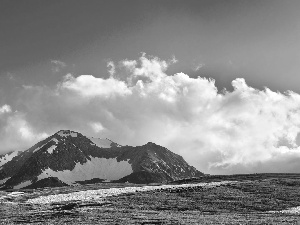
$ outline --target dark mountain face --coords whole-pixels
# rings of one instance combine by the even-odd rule
[[[72,185],[105,181],[131,182],[136,183],[164,182],[204,175],[193,167],[189,166],[183,158],[165,148],[150,142],[145,145],[136,147],[128,146],[121,146],[107,139],[88,138],[77,132],[69,131],[60,131],[35,145],[24,152],[12,153],[4,158],[0,158],[0,186],[2,189],[13,188],[38,187]]]

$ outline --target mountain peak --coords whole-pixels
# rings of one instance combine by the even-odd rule
[[[69,136],[73,137],[77,137],[79,133],[74,131],[68,130],[62,130],[58,131],[57,133],[54,133],[62,137]]]
[[[145,145],[156,145],[156,144],[152,142],[149,142]]]
[[[153,147],[159,147],[157,146],[162,147],[160,145],[156,145],[158,144],[151,142],[147,142],[149,143],[144,144],[144,146]]]

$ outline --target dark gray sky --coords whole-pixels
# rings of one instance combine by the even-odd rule
[[[60,128],[70,128],[74,117],[77,121],[92,116],[88,113],[76,111],[74,104],[69,110],[76,113],[67,118],[62,116],[65,112],[63,106],[75,101],[69,96],[59,102],[54,99],[53,94],[59,85],[76,90],[93,88],[87,85],[92,79],[81,75],[92,75],[96,78],[108,78],[107,62],[114,62],[116,67],[124,60],[135,60],[141,57],[144,51],[148,57],[158,57],[166,62],[175,56],[177,63],[168,63],[167,75],[183,72],[193,79],[199,76],[215,79],[218,94],[225,88],[234,94],[231,82],[237,78],[244,78],[249,86],[262,90],[265,86],[274,91],[284,92],[290,90],[300,94],[300,0],[193,0],[105,0],[0,0],[0,117],[1,134],[10,137],[14,129],[29,130],[33,133],[42,134],[49,134]],[[6,113],[17,113],[18,122],[9,125],[9,121],[14,121],[12,116],[1,117]],[[9,144],[13,139],[7,138],[2,144],[11,148],[15,146]],[[51,104],[56,107],[55,113],[50,110]],[[35,143],[32,139],[23,146]],[[126,64],[127,73],[133,72]],[[99,79],[92,82],[102,85]],[[160,73],[152,63],[155,73]],[[73,125],[75,130],[83,127]],[[72,74],[67,79],[65,74]],[[120,80],[127,80],[121,75]],[[113,136],[110,132],[112,139],[120,136]]]
[[[0,0],[0,68],[1,78],[10,72],[19,82],[27,84],[55,82],[59,78],[51,75],[49,68],[49,60],[61,60],[70,66],[74,64],[72,71],[78,74],[93,74],[100,77],[106,75],[106,61],[109,59],[117,61],[126,58],[135,58],[142,52],[163,58],[174,56],[180,61],[174,68],[170,68],[170,72],[175,71],[189,72],[190,76],[203,76],[215,78],[217,86],[230,88],[232,79],[238,77],[244,77],[248,83],[255,87],[267,86],[274,90],[284,91],[289,89],[300,92],[299,84],[300,56],[300,17],[299,12],[300,2],[296,0],[281,1],[277,0],[247,0],[190,0],[186,1],[170,0],[159,1],[149,0],[110,1],[92,0],[88,1],[58,0],[49,1],[41,0]],[[200,70],[195,72],[191,69],[199,64],[205,64]],[[1,84],[5,86],[6,81],[2,78]]]

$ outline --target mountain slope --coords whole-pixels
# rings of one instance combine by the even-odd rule
[[[2,166],[3,165],[10,161],[15,157],[21,153],[22,152],[16,151],[12,151],[14,152],[10,152],[3,155],[0,155],[0,169]]]
[[[165,182],[190,177],[199,176],[203,174],[187,164],[181,156],[173,153],[167,149],[153,143],[147,143],[146,145],[134,147],[130,146],[121,146],[107,139],[88,138],[77,132],[65,130],[62,130],[49,137],[23,152],[16,153],[12,153],[13,157],[6,157],[5,161],[0,169],[0,187],[5,189],[8,188],[16,188],[71,185],[102,180],[139,183],[148,182]]]

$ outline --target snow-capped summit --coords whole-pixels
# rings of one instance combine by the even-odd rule
[[[162,182],[203,175],[193,167],[189,166],[182,157],[154,143],[147,143],[146,145],[134,147],[130,146],[121,146],[107,139],[95,138],[89,138],[78,132],[67,130],[61,130],[23,152],[18,153],[14,152],[4,157],[0,157],[0,188],[30,188],[51,186],[75,185],[103,181],[131,182],[138,183]]]

